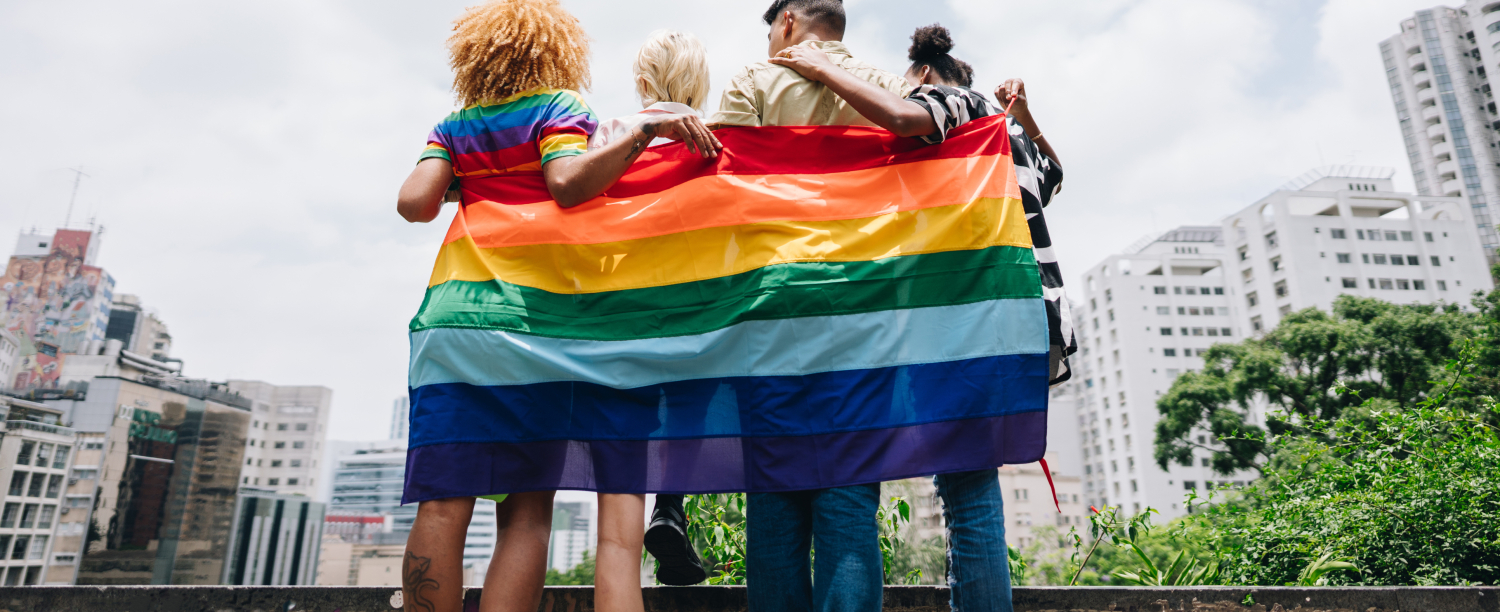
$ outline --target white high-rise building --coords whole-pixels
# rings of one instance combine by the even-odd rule
[[[1128,514],[1152,506],[1168,519],[1187,511],[1182,502],[1185,491],[1248,481],[1254,474],[1217,475],[1210,469],[1208,452],[1197,453],[1191,466],[1174,465],[1163,471],[1154,460],[1156,401],[1180,374],[1203,368],[1201,357],[1214,342],[1233,342],[1271,330],[1289,313],[1313,306],[1327,310],[1340,294],[1374,297],[1393,303],[1467,303],[1471,292],[1493,289],[1475,226],[1463,199],[1396,194],[1390,181],[1393,171],[1358,168],[1328,168],[1309,172],[1214,226],[1186,226],[1167,232],[1091,267],[1084,273],[1077,327],[1081,347],[1071,388],[1054,390],[1054,400],[1077,403],[1082,440],[1079,450],[1084,467],[1084,492],[1090,504],[1122,506]],[[1196,443],[1212,448],[1217,444],[1206,431],[1192,433]],[[1253,407],[1249,422],[1263,425],[1263,415]]]
[[[390,428],[390,440],[405,441],[409,438],[410,407],[410,402],[409,397],[403,396],[395,399],[393,403],[391,427]]]
[[[1311,171],[1223,221],[1232,256],[1231,275],[1244,298],[1237,305],[1244,314],[1243,329],[1253,335],[1273,328],[1288,313],[1311,307],[1329,310],[1337,296],[1345,294],[1376,298],[1393,303],[1456,303],[1467,306],[1473,291],[1491,291],[1493,284],[1470,211],[1463,198],[1420,196],[1395,192],[1390,169],[1331,167]]]
[[[1471,216],[1487,256],[1492,258],[1500,243],[1494,225],[1494,206],[1500,205],[1500,117],[1486,70],[1500,70],[1500,7],[1491,0],[1470,0],[1458,8],[1438,7],[1421,11],[1401,23],[1401,33],[1379,43],[1388,81],[1419,195],[1461,198],[1472,210]]]
[[[272,490],[280,494],[313,496],[318,489],[317,478],[320,473],[331,405],[332,389],[320,386],[280,386],[258,381],[229,381],[229,388],[254,402],[251,426],[247,441],[246,463],[241,472],[242,485]]]

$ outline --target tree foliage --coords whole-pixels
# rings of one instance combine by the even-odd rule
[[[1173,463],[1190,466],[1197,450],[1208,452],[1213,470],[1224,475],[1247,469],[1262,469],[1270,454],[1264,436],[1286,434],[1298,423],[1325,423],[1336,419],[1366,399],[1388,402],[1397,407],[1409,407],[1426,398],[1444,363],[1454,358],[1456,341],[1476,334],[1487,318],[1452,304],[1424,305],[1397,305],[1374,299],[1344,295],[1336,300],[1330,313],[1311,308],[1287,315],[1279,326],[1262,337],[1211,347],[1204,357],[1204,370],[1182,374],[1156,404],[1162,416],[1156,426],[1155,459],[1165,470]],[[1251,419],[1251,407],[1256,402],[1268,403],[1274,414],[1288,414],[1292,420],[1269,415],[1263,427]],[[1358,396],[1335,393],[1339,383],[1358,392]],[[1208,432],[1204,442],[1198,441],[1197,432]],[[1500,367],[1499,350],[1493,360]]]

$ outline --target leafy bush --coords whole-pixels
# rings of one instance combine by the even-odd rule
[[[1182,523],[1219,555],[1225,580],[1231,584],[1255,585],[1310,584],[1402,585],[1494,584],[1500,581],[1500,434],[1486,421],[1500,414],[1493,400],[1484,397],[1482,414],[1448,405],[1448,398],[1464,395],[1471,363],[1480,350],[1471,345],[1445,367],[1449,383],[1425,400],[1404,408],[1389,400],[1368,399],[1331,421],[1291,413],[1280,415],[1288,431],[1268,440],[1272,458],[1264,477],[1242,491],[1207,505]]]

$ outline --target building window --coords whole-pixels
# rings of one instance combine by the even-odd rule
[[[1392,290],[1394,286],[1392,279],[1379,279],[1379,288],[1383,290]]]
[[[1112,303],[1112,289],[1106,289],[1105,292],[1106,303]]]
[[[16,464],[21,465],[30,465],[35,451],[36,443],[33,441],[22,441],[21,446],[16,459]]]
[[[1419,256],[1413,255],[1409,255],[1406,257],[1407,261],[1407,265],[1414,266],[1420,266],[1420,260]]]
[[[1330,230],[1330,234],[1331,238],[1336,239],[1346,239],[1346,231],[1343,229],[1339,229],[1335,228]]]
[[[1163,286],[1157,286],[1152,288],[1155,295],[1167,295],[1167,287]]]
[[[1357,278],[1342,278],[1342,284],[1343,288],[1358,288]]]
[[[286,480],[288,486],[295,486],[299,484],[299,478],[290,478]]]
[[[1420,291],[1425,290],[1425,281],[1421,280],[1413,280],[1412,282],[1414,290],[1418,290]]]
[[[268,485],[271,486],[278,486],[279,484],[279,479],[277,478],[269,478],[268,481]]]
[[[1337,262],[1343,264],[1347,264],[1352,263],[1351,259],[1351,255],[1347,253],[1336,253],[1336,258]]]
[[[1391,265],[1395,265],[1400,266],[1405,265],[1406,261],[1404,256],[1400,255],[1390,255]]]
[[[296,441],[292,443],[294,449],[305,449],[305,441]]]
[[[1111,309],[1107,311],[1107,315],[1108,321],[1112,322],[1115,321],[1114,311]]]
[[[1409,242],[1414,240],[1413,236],[1413,232],[1409,231],[1401,231],[1400,234],[1401,240]]]
[[[295,427],[295,431],[308,431],[308,423],[298,423]]]
[[[1398,240],[1398,233],[1395,231],[1385,231],[1385,240],[1394,242]]]
[[[1231,328],[1220,328],[1220,335],[1223,337],[1232,337],[1232,332]]]
[[[1263,325],[1261,316],[1256,316],[1251,319],[1251,323],[1252,331],[1257,333],[1263,331]]]
[[[1167,357],[1176,357],[1176,348],[1164,348],[1163,351],[1163,355]]]
[[[1282,271],[1281,260],[1280,256],[1270,259],[1270,265],[1273,272]]]
[[[1192,336],[1204,336],[1204,328],[1192,328],[1191,333]]]
[[[1371,264],[1371,258],[1369,254],[1362,254],[1362,260],[1364,264]]]
[[[286,442],[282,441],[278,441],[273,444],[274,449],[284,449],[286,446]]]
[[[1383,254],[1373,254],[1373,263],[1377,265],[1387,265],[1387,256]]]
[[[1358,240],[1365,240],[1366,236],[1363,230],[1356,230]]]
[[[285,423],[279,423],[281,424],[277,424],[277,430],[280,431],[287,431],[289,427],[289,425]]]
[[[1248,260],[1248,246],[1242,246],[1238,248],[1239,260],[1244,261]]]
[[[37,527],[43,529],[50,529],[52,526],[52,522],[56,512],[56,506],[50,505],[42,507],[41,512],[38,518],[38,523]]]
[[[27,491],[27,497],[41,497],[46,480],[46,474],[34,474]]]
[[[1189,491],[1193,491],[1197,489],[1197,483],[1194,481],[1184,481],[1184,489]]]
[[[14,560],[19,560],[24,559],[30,543],[30,536],[16,536],[11,552],[10,558]]]
[[[1431,256],[1430,260],[1433,267],[1441,267],[1441,258],[1438,256]]]
[[[1206,331],[1207,336],[1212,337],[1218,337],[1218,328],[1207,328]]]
[[[47,483],[46,497],[54,499],[58,498],[61,492],[63,477],[64,476],[59,474],[50,476]]]
[[[1252,292],[1246,295],[1247,302],[1249,307],[1256,307],[1258,304],[1258,297],[1256,292]]]
[[[1166,306],[1157,306],[1157,315],[1170,315],[1170,308]]]
[[[1268,248],[1276,248],[1278,245],[1276,232],[1273,231],[1265,235],[1266,244]]]
[[[1439,280],[1435,282],[1437,286],[1440,291],[1446,291],[1447,289],[1446,281],[1442,280]]]
[[[1173,329],[1169,327],[1161,327],[1160,330],[1160,335],[1165,336],[1169,336],[1173,335]]]
[[[28,472],[16,471],[13,474],[9,489],[9,496],[20,496],[24,493],[26,480]]]
[[[1288,296],[1288,291],[1286,281],[1281,281],[1275,284],[1275,293],[1278,298],[1284,298]]]
[[[289,460],[289,467],[297,468],[302,466],[302,460],[297,459]]]
[[[1405,279],[1397,279],[1396,282],[1397,288],[1401,290],[1411,290],[1411,286],[1409,281]]]
[[[1424,232],[1425,241],[1430,243],[1434,241],[1434,235],[1430,232]]]
[[[1224,295],[1224,288],[1222,287],[1215,287],[1214,290],[1214,294],[1217,295]]]
[[[1092,321],[1093,325],[1093,329],[1097,331],[1100,327],[1098,318],[1094,318]]]

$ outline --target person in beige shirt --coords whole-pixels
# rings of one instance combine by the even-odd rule
[[[816,610],[823,612],[876,612],[882,609],[883,568],[876,518],[880,497],[880,483],[806,491],[748,493],[746,502],[747,540],[746,568],[749,612]],[[807,79],[791,68],[760,61],[741,70],[727,87],[718,110],[706,122],[710,128],[777,126],[876,126],[823,84]],[[839,67],[903,98],[914,89],[906,80],[854,58],[842,42],[846,17],[840,0],[775,0],[762,19],[770,26],[768,57],[774,57],[791,46],[804,45],[823,51]]]
[[[823,84],[806,78],[790,68],[759,61],[746,67],[735,75],[723,95],[719,110],[711,115],[706,123],[712,128],[740,126],[781,126],[874,125]],[[845,20],[840,2],[836,0],[791,0],[775,2],[764,18],[770,25],[768,57],[776,57],[783,49],[796,45],[804,45],[824,51],[833,63],[854,75],[875,84],[904,98],[915,89],[902,77],[882,70],[853,57],[842,41]],[[836,12],[826,5],[837,6]]]

